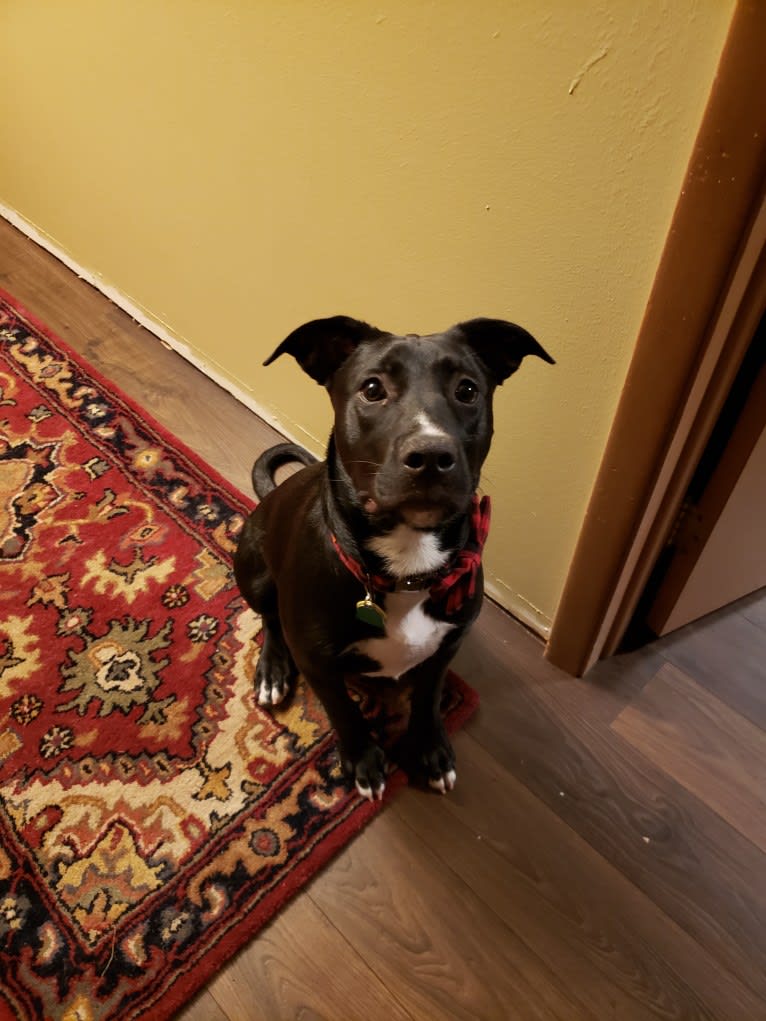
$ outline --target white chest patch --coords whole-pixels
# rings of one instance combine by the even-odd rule
[[[405,592],[386,594],[385,607],[386,611],[385,636],[367,639],[355,644],[354,649],[370,657],[380,664],[379,669],[367,672],[365,676],[389,677],[396,679],[432,655],[439,647],[444,637],[455,626],[450,623],[436,620],[426,614],[422,608],[428,597],[427,591]]]
[[[395,577],[402,578],[413,575],[434,573],[448,561],[450,553],[441,549],[438,539],[434,533],[413,530],[403,523],[388,533],[369,540],[367,546],[382,559],[388,572]]]

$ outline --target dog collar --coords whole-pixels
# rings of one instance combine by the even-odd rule
[[[365,622],[382,628],[385,621],[385,611],[374,602],[373,593],[428,590],[430,600],[438,605],[446,616],[451,616],[459,612],[466,600],[475,596],[478,571],[481,564],[482,552],[489,530],[491,511],[490,497],[486,495],[480,499],[474,493],[469,516],[469,536],[463,548],[453,557],[452,561],[438,572],[428,575],[415,575],[400,579],[368,572],[361,561],[342,548],[335,534],[331,533],[331,541],[340,560],[349,571],[365,588],[365,598],[357,603],[357,617]]]

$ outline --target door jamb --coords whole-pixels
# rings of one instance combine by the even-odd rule
[[[732,326],[747,302],[755,300],[752,285],[766,242],[766,106],[756,98],[766,94],[766,5],[750,0],[738,0],[638,336],[637,343],[548,642],[546,658],[576,676],[617,647],[673,521],[671,510],[684,475],[707,429],[712,428],[710,412],[722,404],[738,365],[738,344]]]
[[[766,307],[766,202],[765,198],[716,320],[685,406],[626,563],[631,570],[604,642],[602,656],[608,656],[616,651],[650,580],[653,568],[674,530],[690,483],[727,398],[739,368]]]

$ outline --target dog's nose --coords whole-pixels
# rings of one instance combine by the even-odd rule
[[[456,458],[454,448],[441,439],[427,440],[420,438],[409,443],[402,452],[401,458],[404,468],[413,475],[418,475],[428,472],[445,474],[453,470],[456,464]]]

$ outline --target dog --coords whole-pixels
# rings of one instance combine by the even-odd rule
[[[499,319],[475,318],[433,335],[395,335],[345,315],[311,321],[293,331],[263,364],[268,365],[285,353],[293,356],[305,372],[328,390],[335,416],[325,460],[320,462],[301,447],[286,442],[266,451],[253,466],[254,489],[261,502],[243,524],[234,561],[235,578],[244,599],[263,620],[263,643],[255,678],[258,704],[271,708],[284,700],[299,672],[313,688],[336,732],[342,766],[362,797],[376,801],[383,797],[389,763],[345,685],[349,676],[401,679],[412,686],[409,726],[396,756],[411,778],[424,781],[443,794],[456,782],[455,756],[440,715],[442,688],[448,665],[479,611],[483,592],[481,551],[489,525],[489,499],[475,496],[480,474],[493,435],[493,392],[532,354],[553,365],[553,359],[524,328]],[[273,475],[281,463],[296,460],[305,466],[277,486]]]

